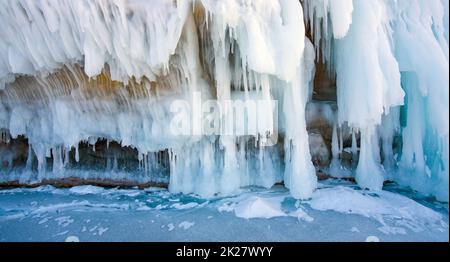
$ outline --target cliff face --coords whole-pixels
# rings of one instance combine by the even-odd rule
[[[127,184],[167,183],[172,192],[197,193],[203,196],[235,193],[241,186],[254,185],[268,187],[282,181],[295,198],[309,198],[316,186],[317,176],[354,177],[361,187],[379,190],[385,180],[393,180],[448,201],[448,5],[447,1],[401,1],[327,0],[219,1],[208,0],[194,1],[68,1],[2,1],[0,5],[0,77],[1,181],[26,184],[47,181],[62,181],[66,178]]]

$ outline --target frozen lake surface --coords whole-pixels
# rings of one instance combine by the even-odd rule
[[[284,187],[275,187],[271,189],[247,188],[234,197],[219,197],[207,200],[191,195],[171,194],[165,189],[153,188],[145,190],[133,189],[108,189],[91,186],[81,186],[68,189],[59,189],[49,186],[30,189],[23,188],[0,190],[0,241],[64,241],[68,240],[91,241],[449,241],[449,228],[448,203],[438,202],[392,185],[385,187],[385,191],[377,192],[363,191],[354,185],[347,182],[335,180],[328,180],[320,184],[310,201],[298,201],[292,198]]]

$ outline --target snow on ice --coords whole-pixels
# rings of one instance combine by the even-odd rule
[[[47,188],[46,190],[24,189],[20,192],[13,190],[2,190],[0,201],[0,240],[5,241],[42,241],[64,241],[70,237],[76,236],[79,241],[138,241],[173,240],[186,241],[226,240],[281,241],[306,240],[333,241],[337,240],[364,241],[370,236],[374,236],[380,241],[448,241],[448,205],[443,210],[439,203],[423,196],[414,200],[399,194],[398,188],[390,188],[390,191],[364,191],[355,186],[337,182],[320,184],[309,201],[295,200],[285,188],[277,187],[270,189],[247,189],[239,196],[214,198],[192,209],[179,209],[170,205],[174,204],[185,205],[193,201],[200,202],[205,200],[191,195],[172,195],[165,199],[166,190],[142,192],[137,197],[138,201],[149,200],[154,204],[144,211],[140,210],[140,205],[135,198],[126,197],[130,190],[110,189],[92,194],[75,195],[68,189]],[[220,208],[226,203],[234,203],[231,212],[221,212]],[[157,209],[156,202],[168,205],[168,209]],[[39,202],[46,210],[29,203],[33,201]],[[77,198],[81,204],[66,204]],[[16,234],[17,230],[27,230],[27,234]],[[127,209],[114,208],[118,206],[128,206]],[[210,234],[213,227],[215,234]]]

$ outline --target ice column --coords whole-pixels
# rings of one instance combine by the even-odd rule
[[[429,1],[421,0],[408,1],[400,0],[393,7],[396,17],[393,27],[394,31],[395,51],[402,75],[402,85],[407,95],[405,107],[403,111],[405,121],[402,126],[403,145],[400,163],[401,169],[397,180],[401,183],[410,186],[419,191],[436,196],[439,200],[448,201],[449,153],[449,82],[448,9],[448,1],[433,0]]]
[[[382,116],[389,113],[390,108],[402,104],[404,95],[400,85],[400,76],[397,62],[393,54],[390,34],[391,30],[387,11],[383,1],[374,1],[354,0],[352,23],[346,36],[335,41],[335,57],[337,80],[338,119],[340,123],[347,122],[349,126],[360,130],[361,134],[360,159],[356,171],[356,180],[361,187],[371,189],[378,190],[382,188],[384,178],[380,160],[380,154],[378,142],[377,126],[381,124]]]

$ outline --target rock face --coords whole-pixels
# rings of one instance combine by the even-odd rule
[[[337,101],[336,86],[336,77],[334,72],[330,72],[330,68],[324,63],[319,60],[316,64],[316,68],[312,98],[315,101]]]
[[[321,134],[317,133],[309,133],[309,143],[312,160],[315,166],[319,168],[323,168],[328,166],[330,162],[330,155],[329,144],[327,145]]]
[[[11,170],[15,167],[22,165],[26,161],[28,154],[28,145],[25,139],[21,138],[17,139],[8,139],[8,143],[4,142],[0,142],[0,170],[6,172]]]

